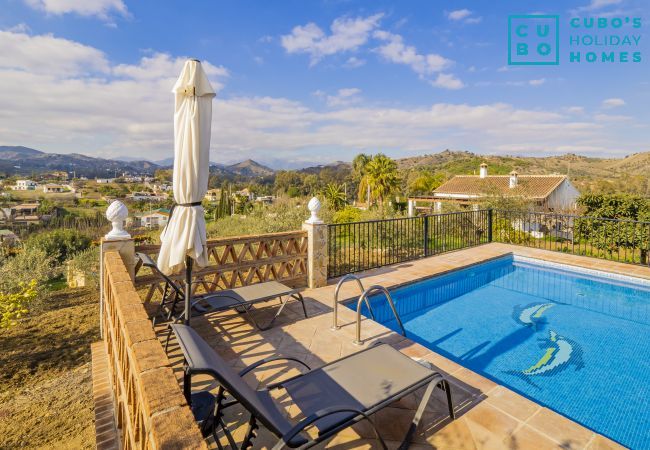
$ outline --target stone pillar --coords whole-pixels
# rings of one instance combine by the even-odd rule
[[[308,205],[311,215],[302,225],[302,229],[307,232],[308,246],[308,258],[307,262],[308,278],[308,284],[309,288],[317,288],[327,285],[328,247],[327,243],[328,237],[328,233],[327,224],[318,218],[318,212],[321,208],[321,204],[315,196],[310,201]]]
[[[135,277],[135,266],[136,264],[134,239],[130,238],[112,239],[108,239],[105,237],[101,239],[101,250],[100,254],[103,262],[104,253],[110,251],[118,251],[133,281]]]
[[[112,223],[112,230],[102,238],[100,245],[100,334],[103,338],[102,320],[104,293],[104,254],[108,251],[118,251],[132,279],[135,277],[135,246],[134,241],[128,232],[123,229],[124,222],[128,216],[128,208],[121,202],[116,200],[111,203],[107,209],[106,214],[107,219]]]
[[[409,199],[408,200],[408,217],[414,217],[415,207],[415,200]]]

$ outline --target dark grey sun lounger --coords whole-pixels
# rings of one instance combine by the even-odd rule
[[[237,446],[223,419],[223,410],[235,404],[241,404],[251,414],[243,441],[239,448],[246,449],[251,447],[259,422],[280,439],[272,449],[293,448],[309,448],[364,419],[399,399],[424,387],[425,391],[400,449],[407,449],[435,386],[445,391],[452,421],[454,416],[449,383],[442,375],[423,366],[386,344],[380,344],[314,369],[294,358],[274,357],[261,360],[236,373],[191,327],[172,323],[172,328],[185,359],[184,393],[206,437],[211,432],[218,443],[218,429],[223,431],[233,449]],[[279,360],[296,361],[307,369],[307,373],[268,385],[264,389],[254,390],[244,381],[243,376],[267,363]],[[292,402],[297,405],[305,418],[296,423],[289,420],[272,398],[270,390],[283,389]],[[215,395],[202,391],[192,394],[191,389],[192,374],[209,374],[220,384]],[[318,432],[315,439],[303,431],[314,426]],[[386,445],[372,421],[369,421],[384,449]]]
[[[301,303],[305,317],[308,317],[303,297],[300,292],[277,281],[270,281],[232,289],[222,290],[193,297],[191,308],[193,316],[234,309],[241,313],[246,313],[254,325],[261,330],[269,329],[280,314],[290,299],[295,299]],[[155,263],[148,255],[141,253],[136,253],[142,265],[151,269],[153,273],[162,278],[165,282],[162,299],[158,310],[153,318],[155,326],[155,318],[164,313],[167,320],[178,322],[184,318],[184,311],[177,314],[176,310],[184,304],[184,290],[172,279],[160,271]],[[249,311],[253,305],[270,301],[276,299],[280,299],[280,305],[274,317],[265,325],[260,325]]]

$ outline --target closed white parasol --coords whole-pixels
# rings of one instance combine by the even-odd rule
[[[162,243],[157,263],[160,270],[167,274],[178,273],[186,269],[186,313],[185,320],[189,321],[190,286],[192,261],[196,261],[199,266],[207,266],[208,260],[204,212],[201,202],[207,191],[209,171],[209,156],[211,132],[212,102],[215,93],[199,61],[195,60],[187,60],[184,65],[182,72],[172,90],[175,95],[173,189],[175,204],[171,211],[168,223],[161,235]]]

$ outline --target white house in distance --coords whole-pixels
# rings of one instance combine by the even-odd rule
[[[35,190],[37,186],[37,183],[31,180],[16,180],[16,185],[11,188],[14,190],[20,191]]]
[[[488,175],[488,166],[484,162],[480,167],[479,175],[457,175],[434,190],[431,196],[409,197],[409,214],[413,215],[416,208],[416,202],[433,203],[435,211],[441,211],[443,202],[450,202],[477,207],[481,200],[491,197],[508,197],[521,199],[531,202],[537,210],[558,211],[574,210],[580,193],[572,184],[566,175],[520,175],[514,171],[507,175]]]
[[[167,198],[167,194],[159,194],[159,195],[149,192],[134,192],[127,195],[127,198],[134,201],[147,201],[158,202],[163,201]]]
[[[136,215],[131,222],[133,226],[137,227],[152,228],[161,228],[167,225],[169,220],[170,210],[162,208],[161,209],[155,210],[149,213],[141,214]]]
[[[67,186],[56,184],[45,184],[43,187],[43,192],[46,193],[62,193],[70,191],[71,189]]]

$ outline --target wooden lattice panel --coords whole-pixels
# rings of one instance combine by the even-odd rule
[[[293,286],[304,286],[307,281],[307,255],[308,247],[307,234],[304,230],[260,235],[222,238],[208,241],[209,266],[201,268],[195,267],[193,278],[199,291],[210,292],[274,280]],[[143,270],[136,277],[136,286],[140,287],[149,286],[145,301],[150,301],[156,292],[162,292],[164,284],[159,277]],[[143,245],[136,247],[136,251],[148,254],[155,260],[160,249],[160,245]],[[171,278],[183,281],[183,274],[179,274]]]

